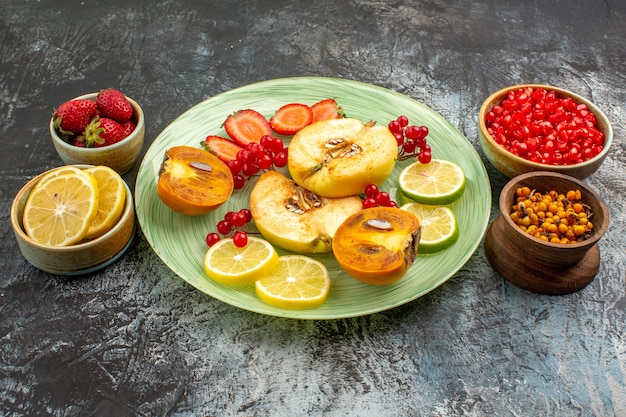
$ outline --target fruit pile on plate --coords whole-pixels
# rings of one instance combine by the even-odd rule
[[[452,210],[446,206],[461,196],[465,185],[465,175],[455,163],[430,158],[430,147],[420,153],[428,155],[428,163],[415,162],[404,169],[400,178],[402,209],[381,192],[369,199],[381,204],[364,203],[366,190],[378,189],[390,176],[401,153],[406,156],[406,149],[388,126],[346,117],[335,100],[327,99],[312,105],[293,103],[280,107],[269,120],[251,109],[241,110],[230,115],[223,124],[229,138],[211,135],[204,140],[204,148],[178,147],[169,150],[160,170],[157,188],[160,199],[173,210],[189,215],[205,214],[227,201],[231,194],[253,179],[249,200],[249,211],[255,227],[264,239],[250,237],[235,225],[223,226],[236,217],[227,215],[220,223],[224,239],[214,232],[204,262],[207,276],[220,283],[232,285],[254,284],[259,297],[270,304],[286,308],[312,308],[323,303],[330,289],[330,277],[324,265],[306,255],[332,252],[340,265],[349,275],[368,284],[383,285],[395,282],[405,274],[420,250],[426,253],[441,250],[454,243],[459,233]],[[278,256],[274,247],[282,248],[299,254]],[[292,135],[287,146],[282,145],[285,135]]]

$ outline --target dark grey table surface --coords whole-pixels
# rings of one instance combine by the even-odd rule
[[[524,2],[519,0],[489,1],[247,1],[5,1],[0,1],[0,197],[2,226],[0,272],[0,416],[400,416],[419,415],[482,416],[626,416],[626,252],[625,200],[626,123],[626,2],[589,0]],[[600,244],[602,261],[598,275],[587,288],[568,296],[546,296],[524,291],[507,282],[489,266],[482,244],[463,268],[439,288],[399,308],[363,317],[325,321],[303,321],[270,317],[232,307],[192,288],[163,265],[140,232],[127,252],[114,264],[87,277],[60,277],[38,271],[21,256],[10,227],[9,212],[14,195],[33,176],[62,164],[51,144],[46,127],[53,107],[66,99],[107,87],[119,88],[142,104],[147,119],[145,151],[158,134],[184,111],[211,96],[252,82],[291,76],[325,76],[357,80],[393,90],[420,101],[444,116],[465,135],[483,158],[491,183],[494,203],[507,180],[486,161],[477,141],[477,113],[482,100],[500,87],[525,82],[547,83],[569,89],[593,100],[609,116],[615,131],[614,145],[602,168],[585,181],[599,192],[610,208],[613,223]],[[123,178],[134,186],[138,165]]]

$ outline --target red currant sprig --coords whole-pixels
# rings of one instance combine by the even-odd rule
[[[247,232],[242,228],[253,219],[250,210],[245,208],[235,212],[230,211],[225,214],[223,219],[218,222],[216,226],[217,232],[212,232],[207,235],[205,240],[208,246],[212,246],[220,240],[224,236],[228,236],[232,235],[233,243],[238,247],[246,247],[248,240]]]
[[[426,164],[430,162],[432,158],[431,148],[427,143],[427,138],[429,131],[426,126],[409,125],[409,121],[406,116],[400,115],[397,119],[393,120],[388,123],[388,128],[395,137],[399,148],[398,153],[398,159],[401,160],[417,157],[420,163]]]
[[[369,184],[365,187],[364,194],[365,198],[363,200],[362,204],[362,208],[365,209],[375,207],[392,207],[397,208],[398,206],[395,201],[391,200],[390,196],[387,192],[379,190],[378,186],[374,184]]]
[[[281,138],[265,135],[261,138],[259,143],[254,142],[250,143],[243,149],[238,152],[235,159],[228,161],[227,164],[233,176],[234,184],[234,189],[240,189],[244,187],[245,181],[259,172],[271,169],[275,167],[279,168],[284,167],[287,163],[287,150]]]

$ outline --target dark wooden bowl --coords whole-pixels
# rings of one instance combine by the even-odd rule
[[[519,175],[508,182],[502,190],[499,201],[500,215],[491,225],[486,236],[485,245],[486,254],[492,265],[504,278],[521,287],[535,292],[547,294],[566,294],[579,290],[588,284],[596,274],[599,266],[600,255],[597,243],[607,230],[609,223],[609,210],[597,193],[580,180],[563,174],[539,171]],[[510,218],[511,207],[515,204],[515,193],[517,188],[525,186],[543,193],[553,190],[564,193],[570,190],[580,190],[583,202],[591,207],[592,216],[590,220],[594,226],[590,238],[581,242],[572,244],[561,244],[545,242],[522,231]]]

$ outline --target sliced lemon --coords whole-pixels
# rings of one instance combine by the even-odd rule
[[[413,202],[401,206],[401,209],[411,212],[419,219],[421,228],[420,235],[420,240],[418,249],[418,253],[434,253],[446,249],[456,242],[459,236],[458,225],[454,214],[450,208],[442,206],[427,205]]]
[[[442,205],[449,204],[460,198],[464,191],[465,187],[465,175],[461,168],[456,164],[446,160],[432,159],[429,163],[423,164],[416,162],[404,168],[399,177],[399,186],[401,190],[406,196],[419,203],[425,204]]]
[[[112,229],[122,216],[124,209],[126,197],[126,192],[123,180],[117,172],[106,166],[98,166],[85,169],[85,172],[90,173],[97,181],[99,193],[99,201],[97,214],[84,238],[89,239],[97,238]]]
[[[319,307],[326,301],[330,290],[330,278],[328,270],[321,262],[302,255],[286,255],[280,257],[277,266],[264,277],[256,281],[255,286],[257,295],[266,303],[277,307],[288,309],[307,309]]]
[[[57,168],[50,171],[39,181],[38,186],[42,185],[48,180],[55,177],[60,176],[58,175],[75,174],[80,175],[83,170],[79,168],[72,166],[63,166],[58,168]]]
[[[94,177],[90,174],[81,171],[55,176],[47,179],[43,178],[32,190],[26,202],[23,217],[23,223],[26,234],[37,243],[53,246],[68,246],[80,241],[86,234],[97,213],[99,197],[98,185]]]
[[[206,274],[215,281],[222,284],[235,285],[241,285],[250,284],[262,277],[275,267],[278,262],[278,255],[273,246],[268,242],[262,239],[253,237],[248,237],[248,242],[246,246],[242,248],[237,247],[233,242],[232,238],[222,239],[208,249],[205,257],[204,266]]]

